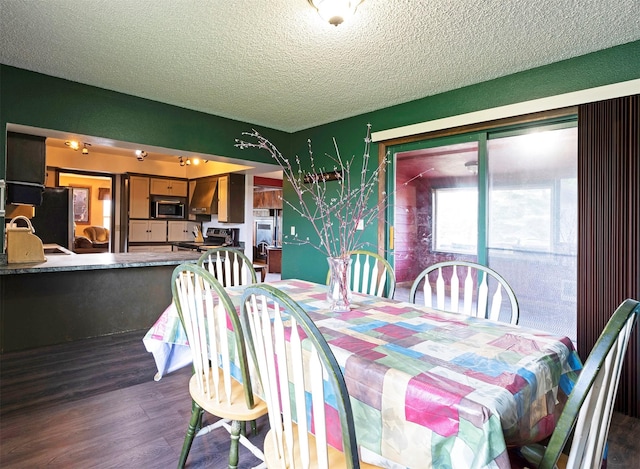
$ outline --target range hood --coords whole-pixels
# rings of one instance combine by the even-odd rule
[[[217,187],[217,178],[202,178],[196,180],[196,183],[189,207],[189,213],[194,214],[209,215],[217,213],[217,200],[215,196]]]

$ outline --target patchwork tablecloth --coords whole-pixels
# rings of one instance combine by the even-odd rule
[[[539,441],[550,434],[581,364],[570,340],[531,329],[438,311],[421,306],[365,295],[354,295],[355,304],[349,313],[332,313],[327,309],[326,286],[298,280],[283,280],[271,284],[284,291],[301,304],[323,333],[342,368],[351,397],[358,440],[364,460],[376,463],[381,455],[389,467],[438,468],[509,468],[505,445]],[[154,353],[160,376],[190,362],[187,343],[174,307],[170,306],[143,339],[148,350]],[[229,288],[228,292],[237,307],[242,293],[242,288]]]

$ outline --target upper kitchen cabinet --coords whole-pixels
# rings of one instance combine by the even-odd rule
[[[188,182],[186,180],[155,178],[151,178],[150,183],[150,193],[156,195],[162,195],[186,197],[188,189]]]
[[[42,202],[42,193],[44,189],[45,177],[45,164],[46,154],[44,137],[30,135],[12,132],[7,132],[6,150],[7,154],[6,172],[7,192],[7,203],[33,205],[39,206]]]
[[[217,189],[218,199],[218,221],[228,223],[244,223],[245,187],[245,175],[232,173],[227,175],[218,177],[218,185]]]
[[[245,185],[245,175],[241,174],[232,173],[227,175],[200,178],[196,180],[190,204],[190,213],[196,215],[217,215],[218,222],[227,223],[244,223]]]
[[[129,176],[129,218],[134,218],[148,219],[150,215],[149,184],[149,177],[133,176]]]
[[[263,187],[255,187],[253,195],[253,209],[283,209],[282,193],[283,195],[282,188]]]

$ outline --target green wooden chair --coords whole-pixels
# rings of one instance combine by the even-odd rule
[[[194,438],[222,426],[232,435],[229,459],[229,468],[236,468],[238,463],[238,441],[260,458],[262,452],[241,434],[245,422],[254,421],[268,411],[266,403],[252,392],[244,336],[239,317],[233,304],[223,287],[210,272],[195,264],[182,264],[174,270],[171,283],[173,298],[188,340],[193,360],[194,373],[189,383],[189,390],[192,400],[192,412],[179,461],[178,467],[183,468]],[[200,428],[204,411],[221,419],[205,428]],[[237,356],[237,365],[241,373],[242,384],[231,376],[231,360]],[[232,325],[233,331],[228,330],[227,323]]]
[[[239,249],[230,247],[215,247],[204,252],[198,260],[197,264],[208,269],[224,287],[252,284],[258,282],[253,264]]]
[[[515,325],[519,320],[519,306],[515,295],[511,287],[503,277],[493,269],[476,263],[464,261],[447,261],[434,264],[422,271],[413,282],[409,296],[409,302],[416,303],[417,292],[422,292],[424,305],[442,310],[495,320],[499,320],[503,309],[508,313],[508,322]],[[436,288],[435,297],[436,305],[433,304],[434,297],[432,285],[435,281]],[[503,297],[505,297],[506,307],[503,308]],[[462,292],[462,302],[459,300]]]
[[[302,308],[285,293],[269,285],[247,286],[242,299],[241,318],[258,367],[262,389],[269,409],[270,430],[265,439],[264,449],[265,459],[268,468],[305,467],[327,469],[376,467],[359,461],[351,403],[342,372],[331,349],[317,327]],[[341,428],[328,428],[325,419],[325,391],[334,397]],[[339,451],[328,444],[332,437],[341,440],[343,451]],[[295,415],[297,422],[292,422]]]
[[[562,412],[555,429],[546,447],[541,445],[526,446],[509,451],[513,468],[524,467],[542,469],[552,469],[556,466],[573,469],[601,469],[604,452],[624,357],[633,327],[640,315],[640,302],[628,298],[616,309],[589,355]]]
[[[388,261],[378,254],[370,251],[362,250],[355,250],[350,252],[350,256],[352,260],[351,269],[350,287],[352,292],[363,293],[386,298],[392,298],[395,292],[396,282],[395,273]],[[330,273],[327,274],[327,286],[329,283],[330,277]]]

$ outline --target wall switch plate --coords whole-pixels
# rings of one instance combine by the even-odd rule
[[[292,236],[295,236],[296,235],[295,226],[291,226],[290,232]]]
[[[360,219],[357,224],[357,230],[363,230],[364,228],[364,223],[362,219]]]

